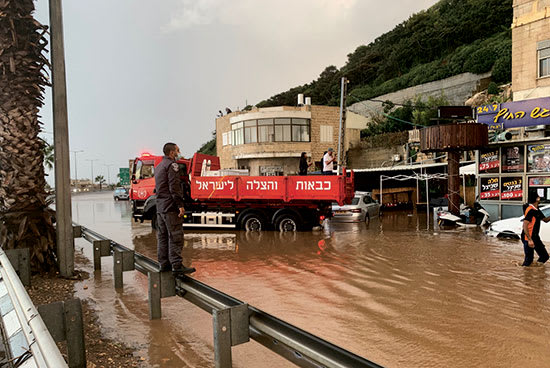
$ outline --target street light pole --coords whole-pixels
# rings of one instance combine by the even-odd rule
[[[68,131],[67,94],[66,85],[62,12],[61,0],[49,0],[49,7],[52,78],[54,147],[55,153],[55,182],[56,204],[56,234],[57,254],[61,277],[72,277],[74,270],[74,242],[71,207],[69,143]]]
[[[337,170],[337,174],[340,174],[341,167],[344,163],[345,151],[345,121],[346,117],[345,114],[346,102],[345,104],[346,96],[346,86],[348,81],[345,77],[341,77],[341,92],[340,101],[339,124],[338,146],[337,157],[337,163],[338,161]]]
[[[100,161],[97,159],[88,159],[85,161],[89,161],[91,164],[91,175],[92,187],[92,191],[94,187],[94,180],[93,163],[95,161]]]
[[[77,165],[77,154],[80,153],[84,152],[83,150],[80,150],[76,151],[69,151],[74,154],[74,158],[75,176],[75,186],[79,185],[78,184]]]
[[[115,165],[113,164],[104,164],[105,167],[106,165],[108,172],[107,184],[109,187],[110,183],[110,167]]]

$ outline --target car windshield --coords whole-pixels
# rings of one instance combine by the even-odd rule
[[[550,215],[550,207],[545,208],[541,209],[541,211],[545,217],[549,217]]]

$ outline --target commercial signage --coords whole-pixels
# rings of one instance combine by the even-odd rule
[[[541,144],[537,145],[530,145],[527,147],[528,151],[528,170],[531,172],[550,172],[550,144]]]
[[[501,177],[502,182],[501,191],[501,200],[521,200],[523,196],[523,192],[522,177]]]
[[[550,124],[550,97],[541,98],[514,102],[510,102],[481,106],[476,108],[477,118],[477,122],[489,125],[489,129],[495,130],[540,125],[546,125]]]
[[[524,168],[523,151],[523,146],[514,146],[510,147],[502,147],[502,162],[503,160],[502,168],[502,172],[523,172]]]
[[[548,176],[541,176],[539,177],[533,177],[529,178],[529,187],[550,187],[550,177]]]
[[[500,164],[499,157],[498,149],[494,150],[480,153],[480,160],[479,171],[487,171],[496,168],[498,168]]]
[[[500,195],[499,178],[495,177],[483,178],[482,176],[481,181],[480,199],[498,199]]]

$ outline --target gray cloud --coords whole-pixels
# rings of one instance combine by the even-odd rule
[[[164,141],[177,141],[185,155],[190,155],[208,140],[215,127],[214,119],[217,111],[226,107],[233,109],[258,102],[274,94],[315,79],[326,66],[333,64],[340,67],[346,62],[346,55],[362,44],[367,44],[416,12],[431,6],[436,0],[396,0],[385,2],[370,0],[232,0],[169,0],[153,2],[129,0],[64,1],[64,18],[71,150],[85,150],[78,157],[78,177],[90,176],[90,163],[85,159],[98,159],[93,173],[107,175],[107,170],[100,162],[122,167],[127,165],[127,160],[145,150],[159,154]],[[51,131],[51,101],[49,92],[42,113],[46,131]],[[47,0],[37,0],[37,17],[44,23],[48,23]]]

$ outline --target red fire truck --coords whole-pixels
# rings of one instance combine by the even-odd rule
[[[188,197],[184,219],[184,226],[195,227],[230,228],[240,228],[248,231],[271,229],[286,231],[306,230],[319,225],[322,220],[332,216],[331,206],[334,201],[340,204],[350,203],[354,195],[354,172],[344,170],[342,175],[324,176],[319,175],[297,176],[259,176],[235,175],[236,171],[220,170],[219,157],[196,153],[192,158],[178,161],[181,171],[184,190]],[[134,160],[130,198],[132,202],[133,218],[137,221],[152,220],[152,226],[156,227],[156,197],[154,193],[154,169],[161,161],[163,157],[145,153]]]

